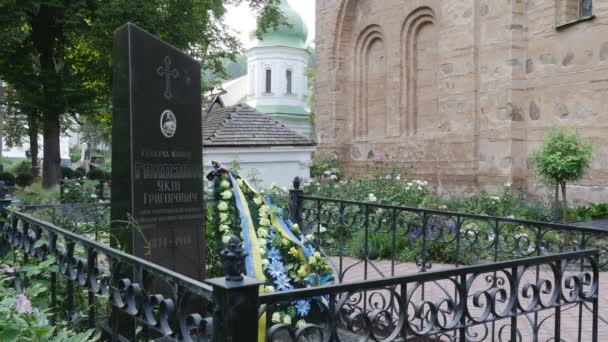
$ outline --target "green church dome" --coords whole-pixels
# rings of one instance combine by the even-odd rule
[[[253,42],[251,47],[283,46],[304,49],[306,48],[306,43],[308,36],[308,29],[301,16],[289,4],[287,0],[281,0],[280,8],[288,23],[292,26],[283,25],[279,26],[276,30],[265,33],[262,40],[257,39],[254,29],[250,34]]]

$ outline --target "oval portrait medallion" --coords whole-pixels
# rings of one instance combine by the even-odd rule
[[[175,133],[177,125],[176,118],[174,114],[171,110],[167,109],[162,112],[160,120],[160,126],[162,134],[167,138],[172,138]]]

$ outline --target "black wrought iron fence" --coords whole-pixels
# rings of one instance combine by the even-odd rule
[[[109,221],[108,205],[87,205],[28,207],[28,213],[7,208],[0,241],[0,249],[5,257],[12,256],[12,266],[55,260],[59,267],[38,276],[48,279],[52,318],[66,321],[73,327],[98,327],[108,340],[165,340],[204,341],[212,337],[214,341],[267,341],[434,340],[440,341],[529,340],[560,340],[595,341],[608,338],[598,299],[599,272],[606,264],[606,233],[597,230],[538,222],[304,196],[296,185],[290,196],[290,217],[308,232],[315,232],[316,248],[324,252],[335,263],[336,284],[323,287],[258,295],[259,283],[249,278],[237,283],[220,277],[202,283],[110,247],[107,243],[95,241],[97,230],[80,232],[71,228],[88,220]],[[383,260],[373,257],[374,239],[387,239],[389,249]],[[15,287],[28,287],[34,280],[16,266],[13,274]],[[296,322],[286,322],[280,311],[296,303],[299,310]],[[346,245],[357,239],[361,242],[358,250]],[[401,268],[407,258],[411,259],[410,268]]]
[[[75,233],[81,234],[87,237],[92,238],[96,241],[104,242],[109,244],[109,235],[111,219],[110,218],[110,203],[65,203],[61,204],[41,205],[26,205],[17,207],[19,212],[30,215],[40,220],[52,223],[52,224]]]
[[[394,276],[396,263],[410,260],[415,262],[419,271],[431,270],[434,263],[449,266],[457,266],[493,262],[592,248],[600,249],[600,268],[608,267],[608,231],[558,224],[444,211],[321,198],[299,194],[292,199],[292,219],[303,227],[305,232],[314,232],[317,247],[333,258],[339,281],[355,280],[354,276],[361,276],[365,279],[375,275],[380,276]],[[389,245],[388,252],[384,253],[382,258],[374,258],[375,239],[383,239],[383,245]],[[349,257],[353,257],[363,265],[364,271],[351,277],[349,273],[356,269]],[[388,272],[379,268],[375,259],[380,259],[391,264]],[[346,245],[360,242],[358,250]]]
[[[410,275],[283,292],[260,294],[261,307],[259,318],[266,330],[266,341],[509,341],[598,341],[598,250],[589,250],[520,259],[476,266],[467,266],[440,271],[423,272]],[[294,326],[281,320],[281,312],[290,305],[303,306],[307,304],[312,316]],[[587,305],[589,311],[579,309]]]
[[[152,340],[160,338],[167,340],[194,341],[204,340],[210,331],[210,311],[213,291],[210,286],[88,238],[36,218],[28,214],[7,210],[0,240],[0,248],[4,256],[12,254],[14,285],[19,288],[26,287],[35,280],[42,277],[49,281],[50,310],[54,321],[64,319],[72,327],[96,327],[104,331],[104,337],[109,340]],[[58,271],[50,269],[35,279],[28,278],[27,273],[21,272],[18,266],[45,261],[54,258],[58,266]]]

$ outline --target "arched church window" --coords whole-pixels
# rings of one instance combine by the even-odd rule
[[[292,94],[292,70],[286,70],[286,94]]]
[[[272,83],[271,79],[272,77],[272,73],[271,69],[266,69],[265,88],[265,93],[271,93],[272,91]]]

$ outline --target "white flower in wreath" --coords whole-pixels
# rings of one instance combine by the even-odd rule
[[[228,220],[229,216],[227,213],[220,213],[219,218],[220,216],[220,222],[226,222]]]
[[[222,237],[222,241],[224,244],[228,244],[230,240],[231,237],[229,235],[225,235]]]
[[[308,323],[304,320],[303,319],[299,320],[296,324],[296,328],[299,329],[307,324]]]
[[[257,231],[257,233],[258,237],[263,238],[269,237],[268,236],[268,230],[263,228],[259,228]]]
[[[291,325],[292,321],[291,320],[291,316],[289,315],[285,315],[285,317],[283,319],[283,323],[287,325]]]
[[[323,226],[320,226],[319,231],[321,233],[325,233],[327,230],[327,228]]]
[[[261,218],[259,222],[261,226],[270,226],[271,223],[269,219],[267,218]]]
[[[263,268],[266,269],[270,263],[270,260],[266,259],[262,259],[262,262],[261,260]]]
[[[225,232],[229,230],[229,226],[225,224],[223,224],[219,226],[220,233],[221,232]]]
[[[496,202],[500,201],[500,197],[498,196],[490,196],[490,199],[495,202]]]
[[[279,312],[275,312],[272,316],[272,322],[275,323],[281,323],[281,316]]]
[[[233,195],[231,191],[229,190],[225,190],[225,191],[221,193],[221,198],[225,200],[227,200],[231,199]]]
[[[368,196],[368,202],[376,202],[377,200],[376,196],[372,193],[371,192]]]
[[[266,253],[266,249],[262,247],[259,248],[260,255],[265,255]]]
[[[275,292],[275,290],[274,286],[265,286],[265,292],[270,293]]]
[[[230,183],[226,180],[222,180],[220,184],[220,186],[222,189],[226,189],[230,188]]]
[[[309,234],[305,236],[306,240],[309,242],[314,241],[315,238],[313,234]]]
[[[224,201],[220,201],[220,203],[218,205],[218,209],[221,211],[227,211],[228,209],[228,203]]]
[[[253,200],[256,205],[259,206],[262,204],[262,200],[258,197],[255,197]]]
[[[261,246],[266,246],[268,242],[266,239],[260,238],[258,240],[258,244]]]

